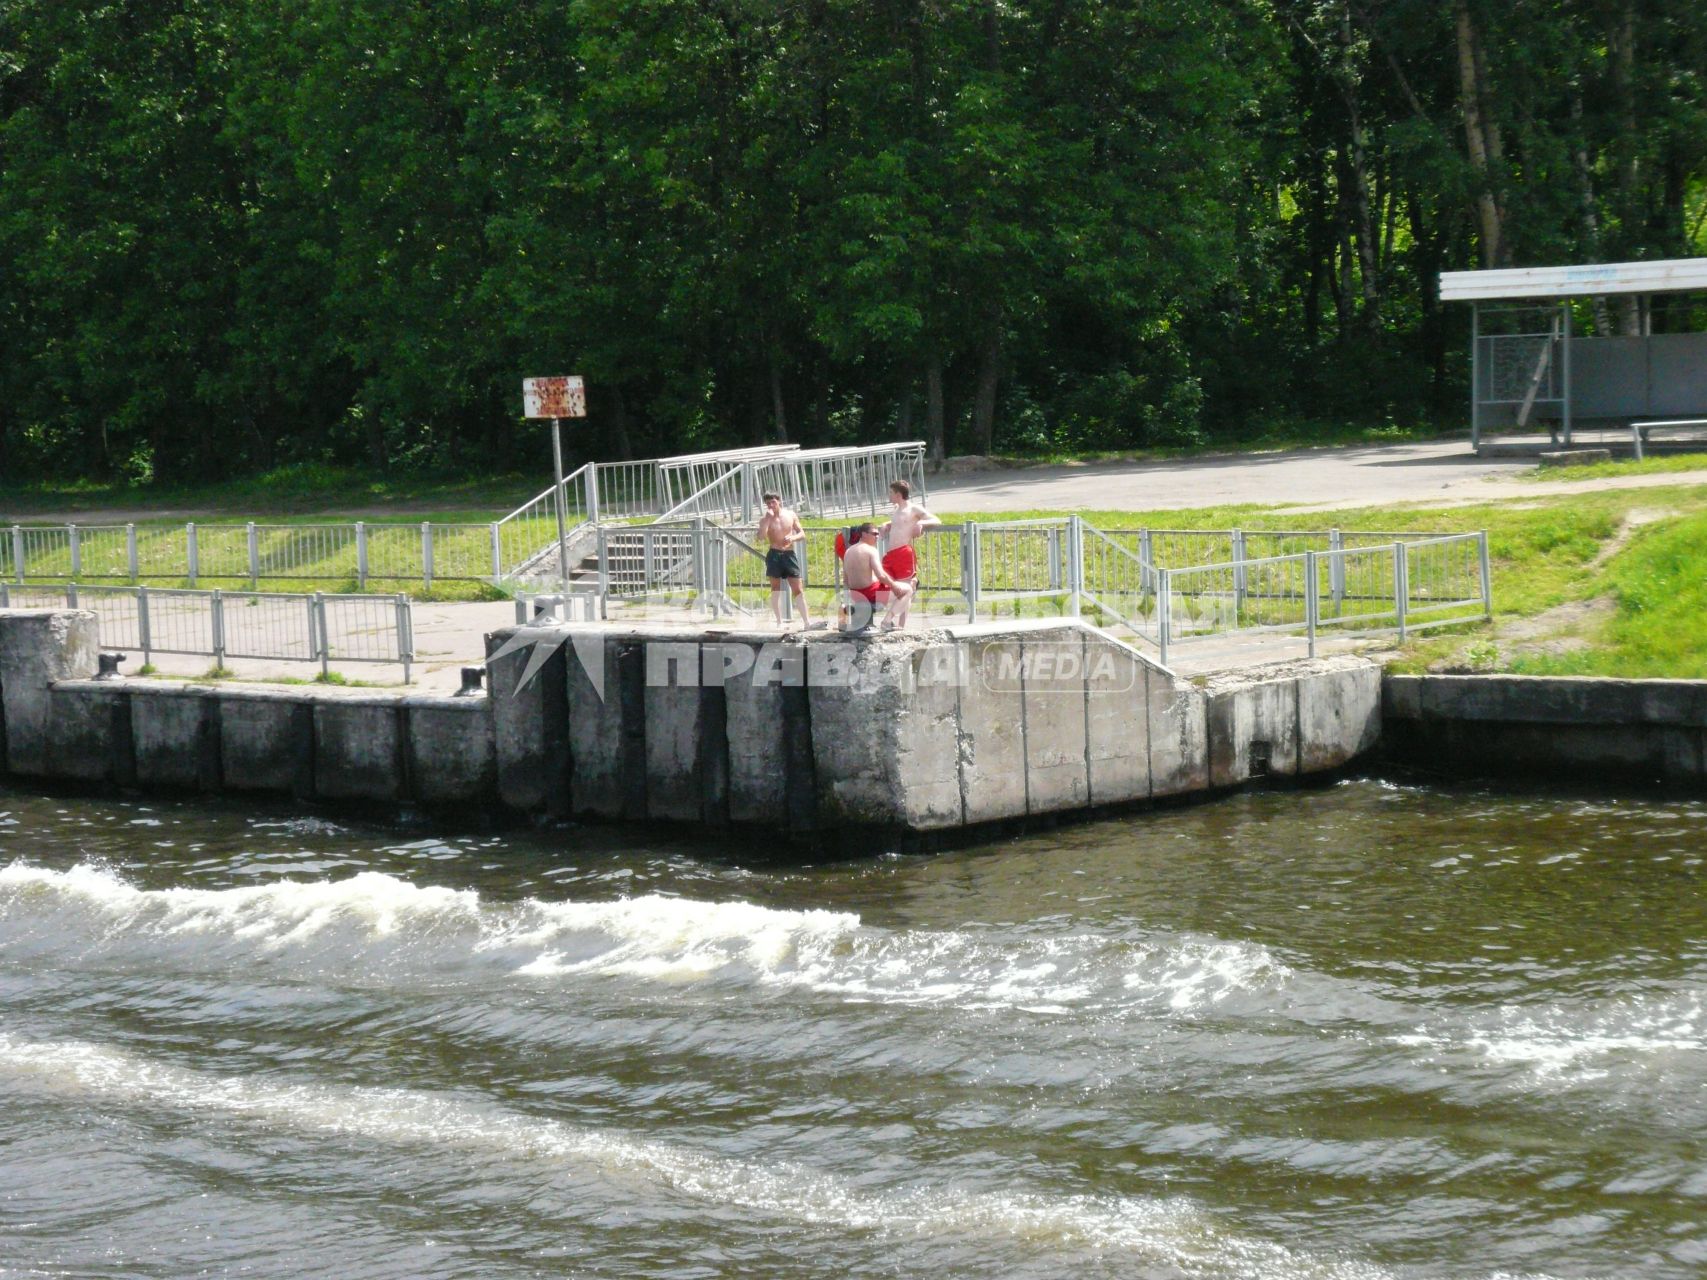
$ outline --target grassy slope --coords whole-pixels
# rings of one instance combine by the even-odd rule
[[[1327,528],[1429,532],[1488,531],[1495,593],[1496,626],[1493,638],[1482,628],[1425,639],[1410,647],[1398,663],[1416,671],[1430,666],[1534,673],[1707,678],[1707,487],[1691,485],[1537,498],[1532,502],[1440,508],[1382,507],[1283,517],[1260,507],[1244,506],[1144,513],[1089,511],[1078,513],[1098,527],[1293,529]],[[1561,607],[1604,598],[1613,602],[1610,616],[1591,627],[1584,647],[1560,653],[1531,654],[1498,638],[1499,627]],[[982,521],[1060,516],[1059,512],[1019,511],[977,516]],[[1615,543],[1637,512],[1643,520],[1663,511],[1664,515],[1637,530],[1623,546]]]

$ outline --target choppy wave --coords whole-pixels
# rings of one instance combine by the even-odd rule
[[[1076,933],[1046,937],[988,927],[941,931],[875,929],[848,912],[776,909],[739,901],[709,902],[654,894],[607,901],[487,903],[472,891],[420,886],[368,871],[342,880],[296,881],[226,889],[139,890],[108,869],[85,864],[60,872],[14,863],[0,871],[0,956],[66,958],[116,965],[170,963],[199,970],[246,966],[337,970],[347,982],[367,973],[390,983],[457,972],[559,982],[598,978],[660,983],[751,983],[884,1003],[1011,1007],[1047,1012],[1090,1006],[1182,1014],[1210,1008],[1234,995],[1279,991],[1293,974],[1262,945],[1176,935],[1131,940]]]
[[[821,1169],[721,1156],[678,1143],[612,1133],[514,1113],[494,1104],[426,1091],[307,1083],[283,1084],[193,1070],[80,1041],[31,1042],[0,1033],[0,1078],[12,1089],[50,1097],[211,1116],[288,1132],[350,1138],[397,1147],[420,1147],[567,1166],[567,1172],[722,1206],[736,1206],[771,1217],[893,1237],[987,1237],[996,1233],[1033,1246],[1123,1251],[1137,1261],[1172,1267],[1181,1277],[1280,1280],[1377,1280],[1390,1272],[1356,1260],[1318,1257],[1226,1231],[1187,1200],[1174,1198],[967,1192],[922,1185],[875,1192]],[[565,1195],[565,1214],[573,1212],[578,1196]]]
[[[1707,1050],[1707,1007],[1700,992],[1637,996],[1579,1006],[1515,1007],[1472,1017],[1464,1026],[1449,1032],[1426,1027],[1411,1035],[1395,1037],[1400,1043],[1441,1054],[1476,1057],[1492,1063],[1528,1066],[1537,1073],[1591,1080],[1607,1074],[1607,1064],[1618,1058],[1645,1058],[1673,1053],[1698,1055]]]

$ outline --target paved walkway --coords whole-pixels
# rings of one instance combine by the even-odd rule
[[[1531,499],[1576,492],[1707,482],[1707,471],[1619,477],[1563,483],[1535,483],[1525,478],[1535,470],[1533,457],[1476,458],[1465,439],[1393,446],[1320,449],[1130,463],[1015,468],[933,478],[928,485],[931,509],[950,515],[1029,510],[1074,511],[1147,511],[1250,504],[1281,507],[1294,511],[1322,511],[1404,503],[1459,505],[1520,497]]]

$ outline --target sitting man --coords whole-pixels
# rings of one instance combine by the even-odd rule
[[[884,568],[876,548],[877,530],[869,521],[853,529],[851,543],[843,556],[844,578],[850,594],[850,630],[856,632],[869,629],[880,597],[888,597],[888,606],[881,624],[884,630],[894,629],[897,610],[904,609],[913,592],[909,584],[896,581]]]

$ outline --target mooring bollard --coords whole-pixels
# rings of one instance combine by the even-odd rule
[[[480,666],[461,667],[461,686],[454,696],[461,697],[476,696],[482,692],[485,673],[485,668]]]

